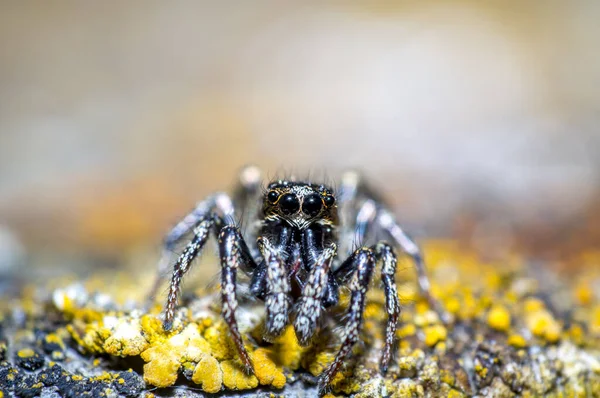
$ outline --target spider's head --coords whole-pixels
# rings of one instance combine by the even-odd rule
[[[263,207],[265,219],[272,220],[280,219],[285,221],[291,225],[300,229],[304,229],[315,223],[333,225],[337,223],[337,206],[333,191],[325,186],[300,182],[295,182],[280,180],[269,184],[265,193]]]

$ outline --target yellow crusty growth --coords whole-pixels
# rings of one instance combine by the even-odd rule
[[[488,323],[493,329],[506,332],[510,327],[511,321],[511,317],[509,312],[504,306],[500,305],[494,305],[489,312],[487,319]]]
[[[173,336],[166,340],[155,345],[141,353],[142,359],[147,362],[144,366],[144,378],[146,382],[159,387],[166,387],[174,384],[177,378],[180,367],[184,362],[189,362],[198,363],[206,354],[210,354],[211,351],[209,343],[200,335],[196,324],[189,324],[182,332]]]
[[[201,312],[201,317],[193,318],[192,311],[179,311],[173,331],[163,331],[159,305],[148,314],[100,311],[92,307],[77,308],[78,299],[66,290],[60,290],[54,297],[57,307],[70,322],[66,328],[77,343],[89,353],[116,356],[140,356],[144,361],[144,380],[151,386],[166,387],[174,384],[182,373],[204,391],[210,393],[231,390],[248,390],[263,385],[284,388],[292,371],[303,369],[318,377],[331,363],[339,348],[343,334],[344,321],[315,336],[315,344],[305,348],[298,344],[293,328],[289,326],[271,345],[261,341],[263,325],[255,324],[242,332],[247,350],[252,358],[256,375],[245,374],[235,346],[230,338],[228,327],[219,315],[218,306]],[[489,332],[501,344],[521,355],[528,346],[543,345],[557,350],[564,341],[575,343],[579,350],[589,346],[597,347],[600,334],[600,305],[585,283],[570,295],[583,307],[576,315],[577,321],[563,331],[562,322],[536,296],[540,288],[533,279],[519,276],[519,262],[498,265],[481,263],[473,253],[466,252],[450,242],[435,242],[424,245],[432,280],[433,293],[457,321],[475,326],[483,333],[472,335],[473,343],[483,342]],[[438,315],[418,293],[417,284],[410,276],[408,262],[398,281],[402,313],[396,336],[399,340],[386,376],[380,376],[379,363],[385,332],[385,298],[380,290],[370,290],[360,342],[330,385],[334,393],[371,392],[383,385],[389,397],[425,396],[432,385],[439,386],[438,393],[450,396],[469,396],[468,378],[458,372],[452,362],[442,362],[446,353],[455,349],[457,340],[453,322],[443,325]],[[341,290],[341,306],[328,310],[336,312],[337,319],[342,319],[349,296],[347,290]],[[481,378],[488,377],[493,366],[476,363],[475,372]],[[46,337],[60,345],[58,334]],[[590,391],[600,390],[600,381],[593,385]],[[582,391],[577,388],[565,387],[565,391]],[[238,315],[241,319],[248,310],[244,308]],[[524,390],[523,395],[531,394],[533,390]],[[580,380],[574,377],[568,382]]]
[[[142,333],[140,325],[137,320],[127,319],[117,319],[117,324],[111,334],[104,343],[103,347],[107,354],[118,356],[135,356],[147,349],[149,345]]]
[[[223,373],[218,361],[212,356],[207,354],[203,354],[195,368],[192,377],[192,381],[197,384],[199,384],[204,391],[210,393],[215,393],[221,390],[223,383]]]
[[[34,356],[35,354],[35,353],[32,349],[28,348],[20,350],[17,353],[18,357],[23,358],[29,358]]]
[[[255,388],[258,386],[258,380],[256,376],[245,374],[241,362],[238,360],[227,360],[220,363],[223,371],[223,383],[226,388],[233,390],[245,390]]]
[[[270,351],[263,348],[258,348],[252,355],[255,372],[260,384],[265,385],[272,385],[277,388],[283,388],[286,382],[286,378],[281,369],[276,366],[276,365],[270,357]]]

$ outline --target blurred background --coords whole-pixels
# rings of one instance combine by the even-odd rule
[[[0,3],[0,277],[18,269],[49,276],[72,264],[115,267],[140,253],[148,253],[142,262],[152,269],[164,233],[200,199],[212,191],[230,189],[241,166],[251,163],[261,166],[266,177],[293,172],[334,177],[346,167],[359,169],[378,186],[397,211],[399,218],[418,238],[456,237],[489,253],[523,250],[541,258],[559,259],[600,244],[600,2],[570,2],[359,2],[52,2],[34,1]],[[18,267],[24,260],[42,267]]]

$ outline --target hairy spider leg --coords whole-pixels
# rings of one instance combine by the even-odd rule
[[[300,345],[305,346],[309,345],[312,338],[316,332],[321,314],[323,301],[326,298],[337,301],[337,285],[333,286],[329,283],[330,270],[332,261],[336,254],[337,246],[332,241],[318,256],[315,260],[309,273],[302,291],[302,295],[298,300],[296,304],[296,316],[294,322],[294,329]],[[327,292],[336,295],[334,299],[326,296]],[[310,235],[307,230],[305,234],[307,240],[311,240]]]
[[[290,237],[290,232],[289,228],[281,228],[282,234],[279,245],[275,246],[268,237],[263,236],[258,238],[258,246],[264,258],[265,303],[266,312],[265,331],[263,338],[267,341],[272,341],[278,336],[282,334],[288,322],[288,318],[291,305],[289,296],[290,294],[290,286],[285,264],[287,256],[285,252],[285,248]]]
[[[366,199],[359,209],[355,221],[354,240],[361,242],[365,237],[367,228],[371,225],[375,224],[382,228],[390,237],[396,245],[400,247],[404,253],[411,257],[415,265],[420,293],[425,297],[429,304],[440,316],[444,322],[448,323],[450,319],[449,315],[431,293],[431,287],[426,266],[420,248],[410,236],[406,233],[395,219],[392,213],[381,200],[364,181],[360,174],[354,171],[349,171],[343,174],[341,184],[341,193],[344,200],[350,203],[358,198],[362,197]]]
[[[350,302],[343,334],[341,346],[334,360],[319,378],[319,395],[321,396],[325,394],[327,387],[341,367],[352,348],[358,340],[364,312],[366,293],[367,292],[375,263],[375,254],[371,248],[360,248],[353,253],[343,264],[340,269],[351,273],[351,278],[349,284],[350,292]]]
[[[381,278],[383,283],[386,300],[386,311],[388,315],[386,326],[386,339],[380,365],[382,373],[386,373],[388,367],[395,338],[395,334],[401,309],[399,301],[395,279],[397,264],[397,258],[393,249],[387,242],[380,242],[371,247],[374,251],[378,262],[382,262]],[[355,238],[359,241],[364,241],[368,226],[376,219],[377,213],[377,208],[375,202],[369,199],[364,202],[357,213],[356,221]],[[345,272],[341,267],[338,271],[342,274]]]
[[[222,271],[221,274],[222,315],[228,325],[232,337],[245,368],[246,373],[250,374],[254,373],[252,361],[243,343],[242,337],[239,331],[235,314],[238,304],[236,296],[237,285],[236,284],[236,278],[237,272],[240,267],[245,267],[250,261],[253,268],[257,268],[252,259],[248,248],[238,228],[232,225],[226,225],[220,232],[218,236],[218,240]]]
[[[261,221],[258,217],[261,209],[263,192],[261,188],[261,173],[258,167],[251,165],[242,168],[238,175],[238,180],[233,192],[232,197],[235,208],[236,215],[240,220],[239,227],[242,234],[245,238],[247,242],[256,242],[257,234]],[[251,249],[256,260],[260,253],[256,249],[253,245]]]
[[[157,271],[155,280],[147,296],[147,303],[151,304],[163,281],[171,263],[174,255],[174,250],[176,246],[183,238],[203,221],[207,219],[213,210],[218,210],[225,219],[233,221],[234,208],[230,197],[224,193],[217,193],[198,203],[193,210],[174,226],[164,239],[163,248]]]
[[[261,194],[260,186],[261,180],[261,174],[258,167],[250,165],[243,168],[240,172],[232,200],[229,195],[222,193],[216,193],[197,203],[194,209],[178,222],[164,238],[162,254],[158,264],[155,280],[147,296],[147,303],[151,304],[163,281],[173,259],[176,245],[212,211],[218,210],[227,224],[235,224],[234,212],[242,215],[246,214],[255,218],[257,213],[256,204],[261,202],[257,199]],[[219,230],[223,225],[216,225]],[[245,229],[250,230],[246,224]],[[234,210],[234,202],[236,205]]]
[[[195,228],[193,229],[194,235],[193,239],[189,242],[175,264],[172,277],[167,302],[165,309],[165,319],[163,325],[164,330],[168,331],[172,328],[175,306],[176,308],[182,278],[189,269],[192,261],[198,254],[205,244],[209,236],[210,231],[214,224],[215,215],[208,215],[201,219]]]
[[[381,277],[384,287],[386,302],[386,311],[388,315],[386,326],[386,338],[380,364],[382,374],[386,374],[391,357],[395,339],[395,335],[401,310],[395,279],[396,273],[397,259],[393,249],[390,245],[384,242],[380,242],[373,247],[378,262],[382,262]]]
[[[431,307],[440,317],[444,323],[450,322],[450,316],[445,310],[443,306],[435,299],[431,293],[431,285],[427,274],[426,267],[420,248],[414,241],[401,227],[388,209],[382,208],[378,211],[377,222],[391,237],[402,250],[411,257],[416,266],[418,282],[421,293],[426,299]]]

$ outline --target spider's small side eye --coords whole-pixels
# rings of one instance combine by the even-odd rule
[[[277,202],[278,198],[279,198],[279,194],[275,191],[270,191],[267,196],[267,198],[270,203],[274,203]]]
[[[335,202],[335,198],[332,196],[329,195],[324,197],[324,202],[327,207],[328,207],[332,206]]]

